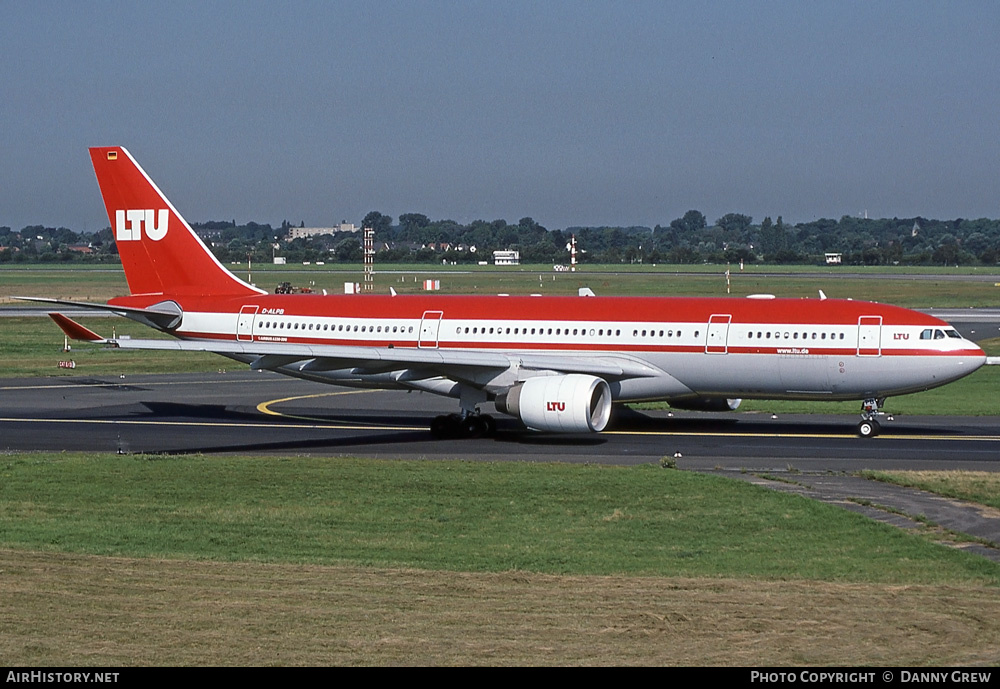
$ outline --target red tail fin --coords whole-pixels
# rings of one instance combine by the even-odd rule
[[[223,267],[129,153],[123,147],[101,147],[89,149],[131,294],[182,295],[214,295],[237,296],[265,293],[239,279]]]

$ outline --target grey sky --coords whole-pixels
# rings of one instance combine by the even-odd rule
[[[510,2],[163,2],[0,2],[0,151],[0,225],[47,224],[94,231],[108,225],[86,150],[88,145],[126,145],[186,218],[325,225],[344,219],[357,222],[371,209],[391,215],[413,212],[465,222],[529,216],[553,230],[571,225],[664,224],[694,208],[713,220],[728,211],[798,221],[868,212],[871,217],[999,218],[1000,4],[993,2]]]

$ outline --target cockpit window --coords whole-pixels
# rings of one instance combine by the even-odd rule
[[[944,339],[945,335],[944,334],[940,329],[936,329],[934,332],[934,339]]]
[[[945,333],[948,337],[957,339],[961,339],[961,335],[955,330],[954,329],[950,329],[945,331]]]
[[[920,339],[923,340],[928,340],[932,339],[932,333],[933,333],[932,329],[926,329],[921,332]]]

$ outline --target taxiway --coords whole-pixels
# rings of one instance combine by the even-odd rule
[[[80,377],[0,380],[0,451],[69,450],[139,453],[304,453],[330,455],[361,454],[378,457],[553,461],[640,464],[678,455],[687,468],[783,469],[792,464],[803,470],[852,471],[863,469],[935,469],[1000,470],[1000,420],[996,417],[900,417],[884,424],[882,435],[869,440],[854,436],[856,417],[837,415],[802,415],[773,418],[768,414],[618,411],[610,431],[597,435],[558,435],[529,432],[515,420],[499,414],[496,438],[471,440],[434,440],[427,428],[434,415],[455,411],[455,401],[428,394],[335,388],[263,372],[240,371],[211,374],[84,378]]]

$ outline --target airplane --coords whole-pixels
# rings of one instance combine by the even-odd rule
[[[51,315],[69,337],[127,349],[213,352],[263,370],[340,386],[423,391],[458,399],[459,412],[433,418],[429,428],[436,438],[490,437],[496,430],[496,419],[480,410],[488,403],[537,432],[585,433],[606,430],[614,403],[660,400],[683,410],[734,411],[745,398],[776,400],[862,400],[859,436],[877,436],[886,398],[931,389],[966,376],[987,362],[984,352],[941,319],[895,306],[843,299],[796,299],[757,295],[747,298],[271,294],[234,276],[219,262],[125,147],[97,147],[90,153],[130,292],[98,305],[34,297],[34,301],[111,311],[174,337],[170,340],[105,338],[56,312]]]

